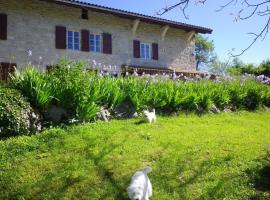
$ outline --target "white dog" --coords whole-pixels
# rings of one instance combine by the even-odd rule
[[[147,174],[151,172],[153,170],[149,167],[146,167],[146,168],[142,170],[137,172],[132,176],[131,183],[127,189],[128,195],[131,200],[149,200],[149,199],[152,195],[152,186]]]
[[[151,124],[153,121],[156,122],[156,117],[155,110],[154,108],[152,112],[147,111],[149,110],[144,111],[144,115],[145,115],[149,123]]]

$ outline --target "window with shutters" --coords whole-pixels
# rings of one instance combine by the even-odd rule
[[[90,47],[90,51],[93,52],[101,53],[101,35],[90,34],[89,37]]]
[[[84,19],[88,19],[88,10],[84,9],[82,9],[81,12],[81,18]]]
[[[68,31],[67,34],[67,39],[68,49],[73,50],[80,50],[80,33],[76,31]]]
[[[151,59],[151,45],[148,43],[141,43],[140,46],[140,57],[144,59]]]
[[[1,14],[0,12],[0,40],[7,40],[7,15],[5,14]]]

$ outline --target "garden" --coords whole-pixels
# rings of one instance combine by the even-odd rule
[[[0,199],[127,199],[126,188],[133,173],[147,165],[152,167],[153,171],[150,175],[154,191],[153,199],[270,199],[269,182],[270,152],[270,126],[269,122],[270,90],[268,83],[255,76],[248,75],[238,76],[227,76],[217,75],[213,80],[212,75],[188,77],[182,74],[160,75],[144,75],[140,76],[136,73],[123,75],[111,67],[106,71],[96,69],[81,61],[62,60],[59,65],[45,72],[29,66],[23,70],[17,70],[6,83],[0,83]],[[157,122],[151,125],[144,122],[143,111],[147,109],[157,109]]]

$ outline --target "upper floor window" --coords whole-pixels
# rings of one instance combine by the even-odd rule
[[[73,31],[68,31],[67,33],[67,37],[68,49],[75,50],[80,50],[80,36],[79,32]]]
[[[141,58],[146,59],[151,59],[151,45],[147,43],[141,43],[140,46],[140,52]]]
[[[88,10],[84,9],[81,10],[81,15],[82,19],[88,19]]]
[[[90,34],[89,38],[90,46],[90,51],[95,52],[96,52],[100,53],[101,51],[101,37],[100,35]]]

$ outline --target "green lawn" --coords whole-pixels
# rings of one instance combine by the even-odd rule
[[[270,147],[270,111],[253,113],[243,112],[230,114],[206,115],[201,117],[194,115],[175,117],[158,117],[156,124],[152,125],[141,123],[139,119],[113,121],[109,123],[100,122],[92,124],[71,127],[64,129],[50,129],[37,136],[15,138],[0,142],[0,199],[87,199],[92,200],[99,199],[104,200],[111,199],[122,200],[127,199],[126,189],[133,173],[147,165],[151,166],[153,170],[150,176],[153,186],[153,200],[165,200],[180,199],[187,200],[214,199],[225,200],[270,199],[269,184],[269,164],[267,160],[267,153]]]

